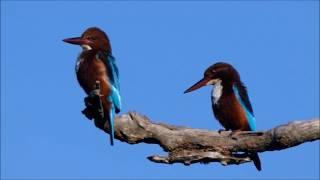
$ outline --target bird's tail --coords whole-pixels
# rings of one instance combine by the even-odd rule
[[[115,109],[112,103],[108,102],[107,98],[102,98],[103,114],[103,118],[104,130],[107,125],[110,132],[106,131],[105,132],[110,134],[110,143],[113,147],[114,143],[114,121]]]
[[[252,159],[255,166],[258,171],[261,171],[262,167],[261,169],[261,163],[260,159],[258,155],[258,153],[250,153],[250,158]]]
[[[110,142],[113,147],[114,143],[114,120],[115,110],[113,104],[111,109],[110,109],[108,121],[109,125],[110,141]]]

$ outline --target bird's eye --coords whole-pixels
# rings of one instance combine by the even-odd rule
[[[90,36],[86,38],[89,40],[95,40],[95,38]]]

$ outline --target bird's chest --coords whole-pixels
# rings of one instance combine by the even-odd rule
[[[100,59],[99,59],[98,55],[84,55],[82,56],[81,56],[77,59],[75,68],[76,72],[77,72],[82,69],[86,68],[101,69],[105,69],[105,66],[102,60]]]
[[[217,87],[216,85],[212,92],[212,106],[214,113],[215,116],[219,121],[226,129],[235,130],[244,130],[248,129],[248,125],[244,110],[242,108],[240,103],[237,99],[234,93],[223,93],[223,88],[219,83]]]
[[[108,81],[107,76],[107,69],[104,63],[99,59],[95,56],[94,56],[90,58],[83,57],[79,57],[76,63],[76,67],[75,68],[77,76],[77,78],[80,84],[88,94],[93,89],[96,81],[98,80],[101,82],[106,82]]]

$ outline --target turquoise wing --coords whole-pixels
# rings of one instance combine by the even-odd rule
[[[120,92],[119,73],[118,68],[115,62],[115,58],[110,54],[108,56],[108,66],[110,74],[109,75],[112,86],[111,91],[111,101],[115,107],[115,112],[117,113],[121,111],[121,99]]]
[[[116,87],[112,85],[111,91],[110,100],[113,104],[115,108],[115,112],[117,108],[120,111],[122,107],[121,101],[121,97],[119,92],[117,88]]]
[[[109,76],[111,83],[116,89],[120,90],[119,75],[119,71],[117,66],[116,63],[115,58],[111,55],[113,54],[109,54],[108,56],[107,54],[107,62],[106,62],[109,72]]]
[[[238,88],[234,85],[233,86],[233,90],[235,94],[237,99],[240,103],[241,107],[244,109],[247,120],[251,131],[255,131],[256,129],[256,121],[252,111],[251,104],[250,107],[247,107],[244,102],[239,93],[239,92]],[[251,109],[251,113],[250,111],[249,109]],[[249,102],[248,99],[247,102]]]
[[[121,111],[121,102],[120,89],[119,76],[119,72],[118,68],[116,64],[116,60],[111,53],[102,53],[98,55],[101,57],[99,58],[103,60],[108,70],[108,75],[110,82],[112,86],[111,89],[111,93],[109,99],[112,103],[115,109],[115,112],[118,113]]]
[[[120,88],[119,79],[119,72],[115,59],[112,55],[111,53],[100,53],[99,55],[105,64],[108,70],[108,77],[110,81],[111,87],[111,93],[108,98],[109,100],[112,104],[109,114],[110,137],[111,145],[115,144],[114,143],[114,121],[115,113],[119,113],[121,109],[122,105],[121,104]]]
[[[109,101],[112,102],[112,106],[110,111],[109,114],[109,121],[110,133],[110,137],[111,145],[115,144],[114,143],[114,121],[115,113],[117,112],[117,108],[119,111],[121,108],[121,97],[118,90],[112,85],[111,91],[111,95],[109,97]]]

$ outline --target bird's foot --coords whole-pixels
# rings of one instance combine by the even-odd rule
[[[219,129],[218,132],[220,134],[229,130],[224,129]]]
[[[81,112],[90,120],[95,119],[95,125],[97,121],[103,121],[98,124],[104,124],[103,120],[104,118],[104,113],[101,99],[101,95],[99,94],[90,93],[84,100],[86,108]]]
[[[96,118],[97,114],[96,105],[97,104],[95,98],[96,97],[89,96],[84,99],[84,100],[86,108],[83,111],[82,109],[82,114],[84,114],[87,118],[91,120],[95,118]]]

